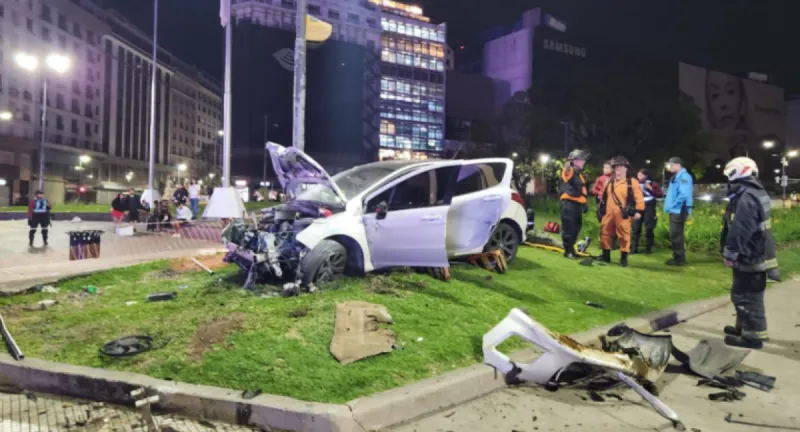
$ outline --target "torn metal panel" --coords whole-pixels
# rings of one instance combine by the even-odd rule
[[[395,334],[390,330],[381,328],[379,324],[389,324],[393,321],[385,306],[364,302],[352,301],[338,304],[337,303],[334,335],[330,347],[330,351],[339,362],[346,365],[365,358],[392,351],[395,341]]]
[[[533,382],[544,385],[557,381],[560,375],[571,363],[582,363],[612,371],[621,372],[627,375],[650,381],[658,378],[663,371],[653,367],[640,355],[631,355],[621,352],[606,352],[602,350],[585,346],[570,338],[547,329],[519,309],[511,309],[508,316],[483,337],[483,349],[485,362],[504,374],[508,374],[514,370],[520,380]],[[518,336],[540,347],[545,352],[531,364],[515,364],[504,354],[498,351],[496,347],[512,336]]]
[[[731,370],[740,365],[750,352],[748,351],[732,349],[719,340],[701,340],[696,346],[689,351],[684,353],[676,347],[672,347],[672,355],[680,362],[690,370],[696,374],[710,380],[716,380],[726,372]]]

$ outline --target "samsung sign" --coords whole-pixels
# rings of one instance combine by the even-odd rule
[[[575,56],[578,57],[586,57],[586,48],[572,45],[548,39],[544,39],[543,46],[545,50],[553,51]]]

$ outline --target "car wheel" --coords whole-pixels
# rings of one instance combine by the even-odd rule
[[[304,285],[315,284],[323,284],[334,280],[344,274],[348,262],[347,249],[341,244],[333,240],[323,240],[305,256],[302,263],[303,275],[302,281]]]
[[[516,257],[517,251],[520,241],[520,237],[518,232],[513,226],[506,222],[500,222],[495,229],[484,249],[485,252],[487,252],[498,249],[502,251],[507,262],[511,262]]]

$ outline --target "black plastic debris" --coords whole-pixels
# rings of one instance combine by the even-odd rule
[[[605,309],[605,306],[601,304],[595,303],[590,301],[586,301],[585,304],[587,306],[599,309]]]
[[[598,393],[594,391],[589,391],[589,395],[591,400],[595,402],[605,402],[605,398]]]
[[[744,384],[757,389],[767,392],[771,391],[775,387],[776,377],[767,376],[754,372],[736,371],[736,379],[740,380]]]
[[[147,296],[147,300],[150,302],[167,301],[173,300],[177,298],[177,292],[164,292],[162,293],[154,293]]]
[[[732,402],[737,401],[743,400],[746,396],[746,394],[734,389],[730,389],[722,392],[712,393],[708,395],[709,400],[714,401]]]
[[[101,353],[110,357],[128,357],[164,347],[168,344],[171,339],[167,337],[160,345],[155,346],[152,337],[144,335],[134,335],[120,338],[116,340],[107,343],[102,346],[100,350]]]

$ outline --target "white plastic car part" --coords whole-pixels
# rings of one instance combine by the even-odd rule
[[[535,321],[523,311],[515,308],[511,310],[508,316],[483,337],[484,362],[505,375],[509,374],[515,367],[519,368],[517,378],[523,381],[530,381],[543,385],[553,382],[557,382],[560,375],[570,364],[578,362],[642,378],[647,378],[648,367],[641,359],[620,353],[611,353],[582,345],[570,338],[550,331]],[[538,346],[546,352],[530,364],[519,364],[512,362],[509,357],[497,350],[498,345],[513,336],[518,336]]]

